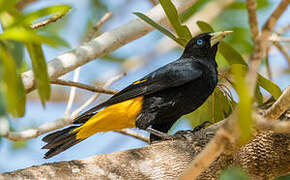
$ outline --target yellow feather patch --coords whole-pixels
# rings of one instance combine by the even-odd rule
[[[139,80],[131,84],[137,85],[135,84],[138,84],[142,83],[148,80],[145,79],[143,80]]]
[[[141,96],[136,98],[127,100],[107,107],[96,114],[89,119],[86,123],[79,127],[74,130],[74,132],[77,132],[76,137],[76,138],[81,140],[93,135],[98,132],[105,132],[115,130],[120,130],[126,128],[135,128],[135,121],[138,115],[141,111],[143,102],[143,97]]]

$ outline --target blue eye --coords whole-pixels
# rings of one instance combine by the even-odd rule
[[[203,40],[199,39],[198,41],[197,39],[197,44],[200,45],[204,44],[203,43]]]

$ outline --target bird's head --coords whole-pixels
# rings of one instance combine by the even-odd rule
[[[208,33],[203,33],[198,35],[190,40],[186,46],[184,52],[182,56],[185,57],[192,57],[200,59],[214,59],[217,51],[217,47],[219,42],[225,37],[233,31],[220,31],[222,32]]]

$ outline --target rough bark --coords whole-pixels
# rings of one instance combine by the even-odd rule
[[[142,148],[100,155],[81,160],[76,160],[65,162],[59,162],[30,167],[12,172],[4,173],[0,175],[0,179],[39,179],[43,178],[50,179],[118,179],[175,179],[183,172],[194,158],[205,146],[214,135],[220,125],[215,125],[200,131],[194,134],[187,134],[182,138],[160,142]],[[223,153],[206,171],[199,176],[199,179],[213,179],[217,178],[220,172],[224,169],[230,166],[239,166],[247,170],[251,177],[257,179],[269,179],[280,176],[285,175],[290,173],[290,134],[279,134],[268,131],[260,133],[246,145],[234,152],[232,148]]]

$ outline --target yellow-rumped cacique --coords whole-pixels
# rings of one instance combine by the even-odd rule
[[[223,31],[212,33],[202,33],[191,39],[186,46],[182,55],[179,59],[164,66],[136,81],[113,96],[106,101],[88,110],[76,118],[71,126],[47,135],[42,140],[47,143],[42,149],[49,149],[44,158],[50,158],[64,151],[72,146],[97,133],[123,129],[126,128],[139,128],[150,132],[150,140],[155,140],[164,136],[172,126],[182,115],[190,113],[202,105],[212,93],[217,85],[218,79],[217,65],[215,58],[219,42],[232,31]]]

